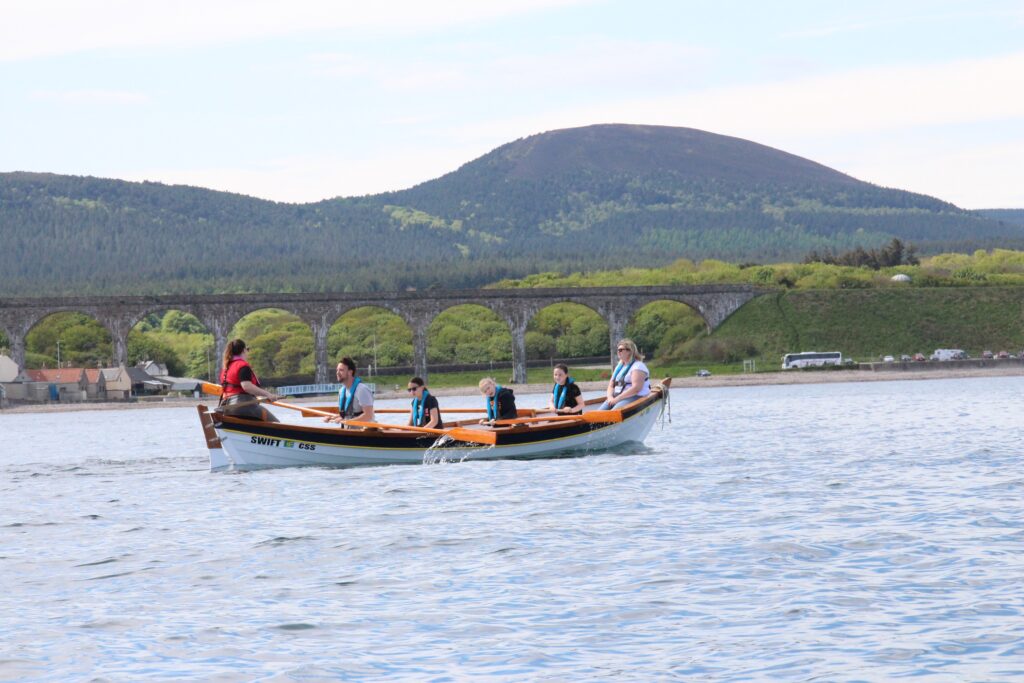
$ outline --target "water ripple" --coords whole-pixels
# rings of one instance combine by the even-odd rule
[[[0,427],[15,446],[0,468],[0,613],[0,679],[35,680],[574,680],[656,681],[666,680],[1009,680],[1024,677],[1024,597],[1020,585],[1024,535],[1019,446],[1002,417],[1023,391],[1024,379],[998,379],[675,391],[675,421],[655,430],[645,446],[569,459],[448,463],[444,466],[260,471],[237,476],[208,474],[193,408],[94,413],[0,415]]]

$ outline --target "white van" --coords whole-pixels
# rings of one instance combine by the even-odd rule
[[[965,351],[958,349],[936,349],[932,355],[930,360],[937,361],[942,361],[957,360],[966,357]]]

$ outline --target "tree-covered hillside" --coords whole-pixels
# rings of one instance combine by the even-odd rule
[[[1024,224],[963,211],[938,199],[867,184],[813,162],[751,142],[690,129],[651,126],[603,125],[545,133],[509,143],[445,176],[404,191],[296,205],[197,188],[45,174],[0,173],[0,295],[193,291],[332,291],[474,286],[540,271],[566,272],[669,263],[679,258],[718,258],[741,262],[793,260],[809,252],[878,246],[897,236],[928,253],[999,246],[1024,247]]]
[[[990,219],[1004,222],[1010,224],[1015,224],[1024,226],[1024,209],[980,209],[975,212]]]

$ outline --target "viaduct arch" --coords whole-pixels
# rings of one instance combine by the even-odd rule
[[[748,301],[770,290],[746,285],[663,286],[450,290],[351,293],[119,296],[97,297],[0,298],[0,325],[11,345],[11,356],[21,370],[25,365],[25,336],[38,321],[54,312],[71,311],[86,313],[100,322],[113,337],[115,363],[127,364],[127,335],[137,322],[150,313],[174,309],[193,314],[213,334],[219,359],[227,342],[227,335],[235,323],[248,313],[265,308],[278,308],[295,314],[313,329],[317,382],[327,382],[331,365],[327,356],[327,334],[331,324],[347,312],[365,306],[381,307],[400,316],[413,330],[414,364],[417,374],[427,377],[427,329],[435,317],[449,307],[464,304],[479,304],[494,311],[508,324],[513,340],[513,380],[518,383],[526,381],[525,331],[528,323],[539,310],[550,305],[565,302],[581,304],[597,312],[608,323],[610,350],[625,333],[627,322],[638,309],[654,301],[671,300],[690,306],[703,318],[710,332],[717,328],[725,319]]]

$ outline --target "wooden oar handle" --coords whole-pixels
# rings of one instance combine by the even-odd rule
[[[294,410],[298,410],[305,414],[307,413],[324,417],[336,417],[337,415],[332,413],[304,407],[279,401],[267,401],[273,405]]]
[[[516,418],[495,421],[493,424],[496,426],[508,425],[525,424],[552,421],[579,421],[583,420],[581,414],[573,415],[558,415]]]
[[[442,408],[443,412],[448,413],[457,413],[480,414],[485,413],[486,409],[460,408]],[[375,408],[374,412],[382,414],[407,414],[411,411],[406,408]],[[519,417],[531,417],[539,413],[548,411],[526,408],[519,408],[517,413]],[[338,409],[334,407],[322,406],[318,408],[314,407],[303,407],[302,410],[307,411],[318,410],[335,411]]]

